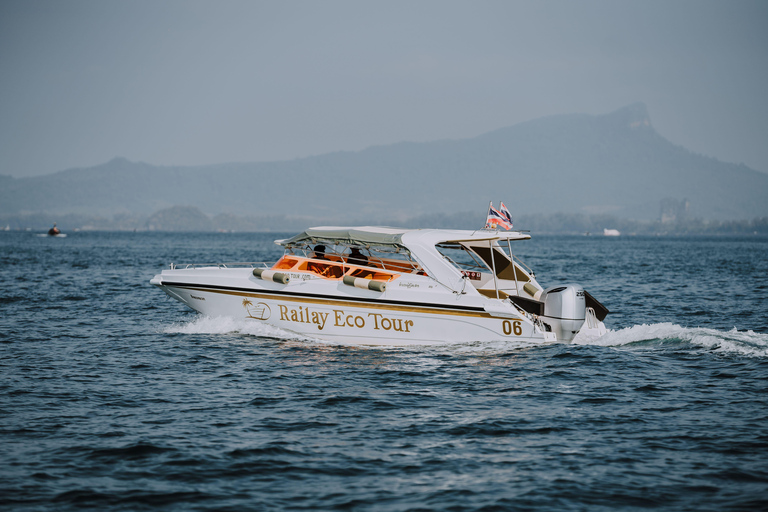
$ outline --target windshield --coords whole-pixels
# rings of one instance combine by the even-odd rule
[[[437,251],[445,258],[462,271],[478,272],[489,271],[489,267],[483,263],[477,255],[460,244],[440,244],[436,245]]]

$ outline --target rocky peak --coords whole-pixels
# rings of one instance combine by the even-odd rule
[[[605,115],[604,117],[619,126],[634,129],[652,129],[650,119],[646,105],[641,102],[637,102]]]

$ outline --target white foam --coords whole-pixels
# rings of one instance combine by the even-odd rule
[[[577,336],[572,343],[585,345],[608,346],[618,346],[647,341],[684,341],[716,352],[731,353],[736,353],[749,356],[768,357],[768,334],[733,329],[727,332],[706,328],[689,328],[670,323],[637,325],[619,330],[610,330],[604,335],[598,338],[583,336]]]
[[[174,324],[162,330],[166,333],[197,334],[241,334],[282,339],[315,341],[310,338],[263,323],[245,319],[238,319],[224,316],[218,317],[199,316],[189,322]]]

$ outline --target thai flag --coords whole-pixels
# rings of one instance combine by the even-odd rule
[[[510,230],[513,226],[513,222],[511,216],[511,214],[504,204],[505,203],[501,202],[499,212],[508,220],[509,224],[509,228]]]
[[[506,230],[510,230],[512,227],[512,225],[503,214],[494,208],[491,201],[489,207],[489,211],[487,217],[486,228],[496,229],[496,228],[500,227]]]

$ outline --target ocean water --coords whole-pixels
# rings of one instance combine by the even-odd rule
[[[577,339],[574,344],[471,343],[425,348],[363,348],[326,345],[252,322],[198,316],[147,282],[168,263],[275,260],[282,252],[271,242],[281,234],[70,233],[67,238],[38,237],[33,233],[0,232],[0,510],[365,510],[388,511],[417,510],[767,510],[768,501],[768,238],[536,237],[518,245],[515,253],[534,269],[543,286],[578,281],[613,312],[605,321],[611,332],[599,339]]]

